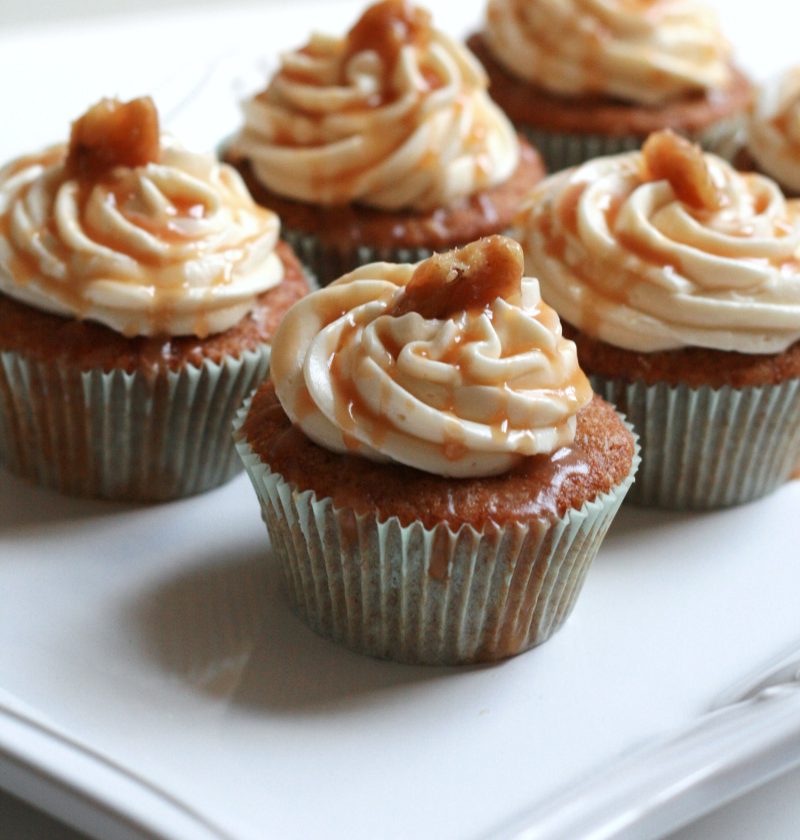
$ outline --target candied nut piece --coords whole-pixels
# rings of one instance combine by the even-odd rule
[[[425,43],[430,36],[431,30],[431,14],[405,0],[384,0],[369,7],[348,33],[345,61],[357,53],[368,50],[376,52],[387,69],[393,68],[404,45]]]
[[[642,147],[645,175],[646,180],[667,180],[672,187],[678,200],[697,210],[718,210],[724,203],[724,196],[714,183],[701,148],[670,130],[663,130],[650,135]]]
[[[82,178],[97,178],[116,166],[138,167],[157,161],[160,156],[160,134],[158,114],[155,105],[150,97],[142,97],[126,103],[113,99],[104,99],[90,108],[85,114],[72,123],[66,166],[68,171]]]
[[[388,314],[398,317],[412,311],[426,318],[445,319],[458,312],[484,308],[500,297],[507,298],[520,293],[524,265],[522,249],[516,241],[499,234],[481,239],[462,248],[434,255],[418,265],[409,282]]]

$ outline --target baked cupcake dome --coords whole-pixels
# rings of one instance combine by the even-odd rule
[[[556,315],[540,301],[536,280],[524,279],[517,243],[495,237],[415,265],[382,263],[361,267],[292,308],[276,336],[271,383],[265,383],[239,418],[236,443],[260,500],[273,548],[281,563],[295,610],[318,632],[363,653],[410,662],[451,664],[504,658],[544,641],[566,620],[606,530],[632,480],[636,465],[634,437],[611,407],[592,395],[570,342],[563,339]]]
[[[304,48],[283,55],[281,66],[265,90],[244,104],[245,125],[225,155],[239,169],[257,200],[278,211],[284,223],[284,234],[324,283],[363,263],[382,259],[408,262],[507,228],[526,193],[545,173],[537,153],[517,136],[510,122],[486,94],[487,77],[474,57],[462,46],[432,27],[429,14],[403,0],[386,0],[368,8],[344,38],[314,36]]]
[[[721,34],[716,17],[708,7],[693,0],[658,0],[637,5],[620,0],[489,0],[485,28],[467,42],[486,68],[491,81],[490,94],[542,153],[551,172],[600,156],[638,148],[651,132],[669,127],[686,135],[717,152],[731,148],[753,94],[750,82],[731,62],[730,47]]]
[[[124,104],[106,99],[73,124],[70,143],[10,162],[0,172],[0,460],[14,472],[67,493],[130,500],[161,500],[199,492],[229,479],[239,468],[229,436],[230,421],[242,399],[267,373],[271,337],[283,312],[307,290],[306,280],[289,247],[278,243],[278,217],[254,204],[237,174],[211,157],[188,152],[160,134],[157,113],[149,99]]]
[[[625,412],[642,436],[643,465],[631,500],[653,506],[698,509],[726,506],[760,497],[786,480],[800,451],[800,429],[795,419],[800,408],[800,266],[796,257],[800,238],[800,208],[785,199],[775,183],[758,175],[740,175],[722,160],[667,132],[650,137],[643,151],[595,160],[544,181],[520,218],[517,233],[524,245],[527,271],[538,273],[544,298],[558,310],[595,388]]]

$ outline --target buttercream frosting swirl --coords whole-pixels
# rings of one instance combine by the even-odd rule
[[[731,82],[730,48],[720,31],[716,15],[710,8],[693,0],[490,0],[484,37],[494,57],[512,74],[556,94],[569,96],[598,94],[622,99],[636,104],[657,105],[698,91],[725,89]]]
[[[674,178],[653,177],[642,151],[600,158],[542,181],[518,219],[516,234],[524,246],[527,271],[538,275],[544,298],[568,322],[592,336],[619,347],[646,353],[692,346],[745,353],[778,353],[800,339],[800,204],[786,201],[776,183],[759,175],[737,173],[727,162],[700,150],[674,138],[679,145]],[[697,206],[696,197],[703,192],[691,178],[702,180],[715,192],[714,207]]]
[[[748,125],[748,149],[760,169],[793,193],[800,193],[800,66],[791,69],[762,88],[756,101]]]
[[[507,180],[519,162],[519,144],[511,123],[487,95],[488,81],[482,67],[467,49],[428,25],[427,14],[401,0],[389,0],[371,8],[345,39],[314,34],[306,47],[283,56],[280,68],[265,91],[244,103],[245,125],[233,148],[235,154],[248,159],[258,180],[275,193],[294,199],[322,205],[357,203],[386,210],[407,209],[422,211],[446,205]],[[377,48],[387,42],[387,32],[402,34],[392,50]],[[364,20],[371,24],[370,39],[353,37],[364,30]]]
[[[209,155],[190,153],[163,136],[159,160],[135,167],[115,166],[98,179],[82,179],[66,166],[67,148],[63,145],[14,161],[0,169],[0,292],[51,313],[95,320],[127,336],[163,334],[203,336],[230,328],[253,308],[257,296],[282,281],[284,267],[274,250],[280,233],[277,215],[255,205],[236,171]]]
[[[504,472],[525,456],[553,452],[574,440],[576,413],[591,399],[591,390],[578,365],[574,343],[563,338],[557,314],[541,301],[537,280],[522,277],[521,253],[516,291],[469,309],[455,309],[439,316],[404,310],[402,302],[420,265],[376,263],[358,269],[295,304],[283,321],[273,342],[272,375],[280,401],[290,418],[316,443],[333,451],[355,453],[378,461],[393,461],[445,476],[481,476]]]

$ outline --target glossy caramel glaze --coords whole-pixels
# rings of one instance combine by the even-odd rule
[[[332,497],[335,505],[378,516],[382,521],[396,515],[403,525],[420,520],[427,528],[446,521],[454,530],[467,523],[479,530],[488,523],[551,521],[618,485],[629,473],[634,453],[633,438],[612,407],[597,396],[578,416],[574,443],[551,454],[528,457],[507,473],[492,477],[456,479],[442,477],[393,463],[380,463],[356,456],[331,452],[311,442],[298,427],[292,425],[277,399],[272,383],[266,383],[257,392],[243,428],[245,437],[257,456],[299,490],[313,490],[318,498]]]
[[[384,0],[367,8],[361,17],[348,33],[346,49],[342,63],[344,67],[352,56],[367,50],[377,53],[387,73],[392,72],[403,47],[407,45],[424,44],[429,40],[431,32],[431,14],[405,0]]]
[[[490,78],[490,94],[514,122],[553,132],[594,133],[610,136],[645,136],[664,127],[689,132],[700,131],[719,121],[746,111],[753,99],[753,86],[744,74],[734,67],[732,83],[728,90],[698,93],[661,106],[649,107],[600,96],[560,97],[517,79],[504,70],[492,57],[481,36],[476,34],[468,39],[467,44],[484,66]]]
[[[0,351],[10,351],[38,361],[67,362],[86,370],[93,369],[134,371],[164,369],[176,370],[188,364],[198,366],[206,359],[217,362],[226,357],[238,357],[244,352],[270,340],[284,314],[294,302],[308,292],[308,282],[300,264],[288,246],[281,242],[276,249],[286,270],[280,284],[259,296],[255,309],[232,328],[203,339],[192,336],[173,337],[165,336],[128,338],[101,324],[53,315],[18,302],[0,293]]]

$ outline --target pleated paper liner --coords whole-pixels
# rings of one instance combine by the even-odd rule
[[[638,448],[629,476],[615,488],[552,523],[489,525],[480,532],[466,524],[454,532],[446,523],[430,529],[417,522],[404,526],[394,517],[382,522],[375,516],[335,507],[330,498],[318,499],[312,491],[299,491],[264,464],[250,448],[240,431],[250,401],[237,418],[236,446],[258,496],[274,554],[281,564],[294,611],[316,632],[362,654],[415,664],[461,664],[496,660],[515,655],[547,640],[564,622],[574,606],[589,567],[633,479],[638,463]]]
[[[721,388],[656,385],[590,376],[594,390],[624,413],[639,433],[642,451],[642,464],[634,487],[628,497],[630,502],[641,506],[686,510],[707,510],[742,504],[766,495],[787,481],[800,455],[800,379],[766,387]]]
[[[264,346],[218,364],[207,360],[201,366],[154,373],[92,370],[86,371],[64,364],[43,364],[11,352],[0,353],[0,462],[12,471],[39,484],[72,495],[132,501],[161,501],[196,494],[228,481],[242,468],[230,436],[231,423],[243,400],[267,374],[271,348]]]
[[[282,238],[289,243],[303,264],[313,275],[319,286],[324,286],[362,265],[375,262],[416,263],[431,256],[433,250],[424,248],[374,248],[363,245],[344,251],[332,246],[326,246],[316,236],[284,227],[282,231]]]
[[[518,128],[538,150],[544,160],[549,174],[599,157],[614,155],[639,149],[649,135],[612,136],[588,133],[565,133],[548,131],[520,124]],[[740,146],[743,122],[740,116],[717,123],[701,132],[689,133],[681,132],[705,149],[730,161]]]

